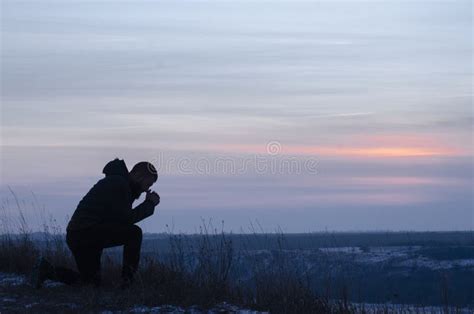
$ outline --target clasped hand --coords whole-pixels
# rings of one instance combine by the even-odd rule
[[[146,199],[144,200],[148,200],[152,201],[155,206],[159,204],[160,200],[160,197],[156,192],[149,190],[147,191],[146,192]]]

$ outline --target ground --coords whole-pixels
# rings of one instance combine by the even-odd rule
[[[42,289],[38,290],[32,288],[28,284],[25,276],[14,274],[0,272],[0,313],[23,313],[27,312],[36,313],[75,313],[94,312],[106,314],[111,313],[207,313],[225,313],[254,314],[263,313],[249,310],[240,309],[236,306],[224,303],[217,305],[210,309],[204,309],[194,306],[184,308],[177,306],[169,305],[151,306],[136,304],[131,305],[127,303],[133,290],[105,289],[98,290],[93,288],[75,288],[67,286],[51,281],[47,281]]]

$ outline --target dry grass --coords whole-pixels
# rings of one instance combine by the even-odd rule
[[[283,260],[269,268],[257,263],[251,268],[254,285],[254,289],[242,285],[237,281],[232,280],[230,275],[235,262],[244,252],[236,252],[233,244],[223,227],[218,231],[209,223],[203,222],[197,241],[189,242],[184,235],[169,233],[170,257],[166,262],[148,257],[142,258],[141,265],[136,277],[135,287],[128,291],[117,291],[121,265],[117,259],[104,253],[103,260],[102,278],[103,286],[101,294],[109,299],[103,297],[100,303],[95,296],[97,292],[86,288],[79,289],[79,294],[75,288],[66,287],[59,293],[63,299],[74,291],[74,299],[81,295],[83,309],[94,310],[98,305],[120,309],[129,308],[137,304],[153,306],[164,304],[176,304],[182,306],[198,305],[206,309],[220,302],[227,302],[244,307],[279,313],[312,313],[333,312],[326,300],[319,298],[311,289],[304,275],[294,271],[290,261]],[[54,265],[67,266],[75,269],[75,263],[64,241],[64,236],[61,229],[53,218],[43,219],[43,241],[33,240],[22,206],[14,192],[10,191],[14,202],[2,202],[2,231],[0,241],[0,271],[28,274],[37,256],[46,256]],[[12,204],[16,211],[17,219],[12,221]],[[54,295],[37,292],[46,297],[54,299]],[[347,309],[337,308],[337,312],[345,312]]]
[[[296,267],[295,262],[286,251],[285,236],[281,231],[277,231],[277,247],[262,242],[262,247],[269,248],[272,255],[271,262],[260,258],[245,246],[237,250],[230,235],[225,233],[223,224],[219,229],[213,227],[212,223],[203,221],[198,235],[191,237],[168,232],[170,253],[166,261],[143,255],[134,287],[128,290],[118,290],[121,268],[120,260],[109,254],[104,254],[102,260],[102,277],[103,287],[99,290],[89,287],[73,287],[65,286],[37,291],[24,286],[10,287],[9,292],[27,299],[29,303],[38,301],[44,308],[35,309],[42,312],[54,312],[51,307],[55,304],[79,304],[80,308],[68,310],[62,307],[61,312],[79,313],[103,310],[127,310],[137,305],[154,306],[165,304],[174,304],[182,307],[197,306],[203,309],[210,308],[219,303],[224,302],[238,305],[242,307],[274,313],[386,313],[413,312],[382,305],[375,309],[367,309],[363,306],[355,306],[349,303],[348,291],[341,291],[341,301],[329,301],[329,291],[334,284],[328,274],[320,274],[327,279],[327,291],[320,296],[311,288],[310,279],[302,267]],[[26,219],[24,208],[25,204],[19,201],[15,193],[10,190],[13,199],[3,200],[0,209],[0,271],[28,275],[37,256],[44,256],[54,264],[75,269],[75,263],[69,250],[66,245],[63,232],[53,217],[46,215],[44,209],[33,203],[34,210],[41,213],[43,237],[40,241],[35,239]],[[236,280],[236,266],[241,258],[249,262],[250,284]],[[254,239],[247,237],[248,241],[266,241],[265,236],[252,226],[251,230],[255,235]],[[446,308],[444,313],[461,313]],[[414,313],[425,313],[424,309]]]

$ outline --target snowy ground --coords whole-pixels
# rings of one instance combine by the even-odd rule
[[[75,293],[72,288],[56,282],[50,281],[46,281],[42,290],[35,290],[28,285],[27,277],[20,275],[0,272],[0,313],[23,313],[27,312],[36,313],[84,313],[83,301],[85,295],[89,303],[94,301],[96,291]],[[109,309],[107,304],[98,304],[94,311],[102,314],[125,313],[162,313],[177,314],[181,313],[194,314],[211,314],[224,313],[247,314],[262,314],[267,312],[261,312],[243,309],[231,304],[222,303],[216,305],[210,309],[203,309],[197,306],[193,306],[185,308],[178,306],[170,305],[150,306],[136,305],[124,310]],[[113,299],[120,297],[113,294],[110,295],[102,294],[100,298],[106,303],[107,299],[113,303]]]
[[[55,313],[59,312],[76,313],[82,313],[83,309],[81,299],[77,299],[72,301],[64,297],[64,290],[69,290],[69,293],[73,293],[70,288],[59,283],[47,281],[42,290],[35,290],[28,286],[26,277],[20,275],[0,272],[0,313],[23,313],[28,312],[35,313],[39,312],[44,313]],[[137,305],[124,310],[108,309],[105,304],[103,309],[98,308],[97,312],[102,314],[125,313],[163,313],[176,314],[180,313],[197,314],[201,314],[205,313],[210,314],[224,313],[247,314],[260,314],[267,313],[243,309],[231,304],[222,303],[215,306],[211,309],[203,309],[197,306],[193,306],[185,308],[179,306],[171,305],[149,306]],[[360,303],[353,304],[353,308],[366,313],[378,313],[385,311],[392,313],[446,313],[446,309],[439,307],[420,307],[412,305],[394,304],[375,304]],[[463,308],[465,309],[450,309],[450,312],[462,314],[474,313],[471,309]],[[82,299],[85,294],[81,294]]]
[[[362,312],[375,313],[380,313],[381,309],[385,309],[382,313],[401,313],[436,314],[444,314],[448,313],[465,314],[470,314],[474,313],[472,309],[464,308],[447,308],[431,306],[432,307],[422,307],[414,305],[398,304],[388,304],[384,305],[363,303],[364,304],[353,304],[356,309]]]
[[[394,266],[427,268],[432,270],[449,269],[460,267],[474,268],[474,259],[470,258],[464,258],[444,260],[430,258],[417,253],[422,248],[419,246],[392,246],[388,247],[374,247],[368,248],[366,252],[359,247],[340,247],[320,248],[319,251],[328,254],[339,254],[340,256],[349,255],[355,263],[364,264],[370,264],[381,263],[391,261],[395,261]]]

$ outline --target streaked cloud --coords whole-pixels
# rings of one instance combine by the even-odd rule
[[[294,157],[300,160],[317,158],[318,174],[281,175],[259,174],[250,171],[233,176],[223,173],[204,175],[194,172],[190,176],[164,169],[157,188],[162,194],[162,215],[149,222],[150,230],[157,231],[175,217],[188,231],[206,215],[231,221],[234,229],[256,217],[269,225],[285,224],[292,231],[322,228],[343,229],[459,229],[472,227],[472,138],[473,124],[472,101],[472,6],[470,1],[401,3],[397,2],[279,1],[268,3],[253,1],[178,2],[170,1],[71,1],[66,4],[59,1],[2,1],[1,131],[2,175],[1,191],[9,184],[22,191],[35,190],[56,215],[66,217],[89,186],[100,178],[103,165],[114,157],[124,158],[128,165],[163,154],[168,159],[210,160],[221,155],[234,161],[261,154],[269,158],[267,143],[278,142],[281,148],[275,158]]]

